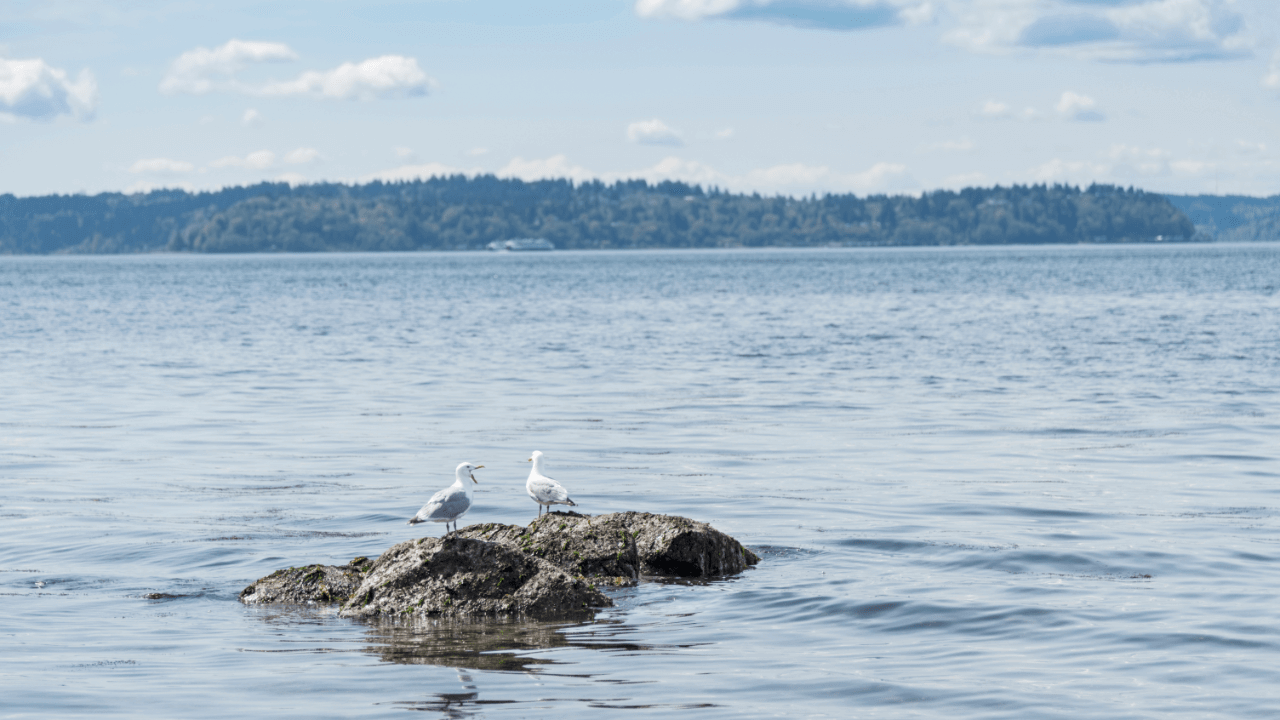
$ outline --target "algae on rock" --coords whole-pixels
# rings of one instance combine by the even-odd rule
[[[341,616],[357,618],[420,616],[519,615],[539,617],[569,616],[590,613],[593,608],[612,606],[612,601],[593,586],[547,562],[504,545],[467,538],[452,533],[444,538],[426,538],[397,544],[380,556],[340,610]]]
[[[498,542],[551,562],[573,575],[585,576],[597,582],[618,585],[635,584],[641,576],[709,577],[735,574],[758,563],[760,558],[731,537],[712,528],[709,524],[681,517],[629,511],[595,516],[566,512],[554,512],[543,516],[526,527],[493,523],[472,525],[457,532],[458,536]]]
[[[240,593],[239,600],[246,604],[328,604],[344,602],[363,580],[364,576],[373,563],[364,557],[359,557],[344,566],[312,565],[282,569],[251,584]]]

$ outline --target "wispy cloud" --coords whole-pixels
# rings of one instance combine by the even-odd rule
[[[711,18],[734,20],[761,21],[800,27],[849,30],[928,22],[934,16],[935,2],[919,0],[637,0],[634,7],[636,14],[642,18],[696,20]]]
[[[238,78],[241,72],[252,65],[298,60],[298,54],[285,44],[272,42],[244,41],[234,39],[214,49],[200,47],[182,54],[174,60],[159,87],[160,91],[167,94],[181,93],[202,94],[218,91],[263,96],[294,96],[345,99],[366,99],[396,95],[415,96],[425,95],[436,83],[421,70],[416,59],[397,55],[388,55],[343,64],[330,70],[304,72],[292,79],[247,83]]]
[[[93,76],[86,68],[72,81],[64,70],[50,66],[41,59],[6,59],[0,56],[0,117],[11,121],[18,119],[49,121],[59,117],[69,117],[79,120],[92,120],[97,104],[97,87]]]
[[[831,192],[879,193],[884,192],[911,192],[920,186],[909,174],[905,165],[886,162],[877,163],[861,172],[844,172],[822,165],[791,163],[754,169],[738,174],[724,172],[699,161],[669,156],[651,166],[627,171],[598,172],[573,162],[564,154],[530,159],[516,157],[493,173],[499,177],[534,181],[548,179],[567,179],[576,182],[599,180],[610,182],[627,179],[642,179],[654,183],[670,180],[742,191],[790,195]],[[477,168],[468,169],[439,163],[401,166],[365,176],[361,180],[407,180],[458,175],[476,176],[487,171]]]
[[[1095,100],[1089,96],[1064,90],[1055,109],[1063,116],[1076,121],[1091,122],[1103,121],[1106,117],[1096,109],[1097,104]]]
[[[628,125],[626,132],[627,139],[631,142],[639,144],[651,145],[682,146],[683,140],[678,132],[665,124],[662,120],[656,118],[651,120],[634,122]]]
[[[760,21],[803,27],[847,31],[895,25],[917,25],[936,22],[945,28],[943,36],[948,43],[979,53],[1042,52],[1083,59],[1122,62],[1176,62],[1237,57],[1250,52],[1243,19],[1231,0],[637,0],[633,9],[640,18],[694,21],[708,19]]]
[[[209,163],[212,168],[225,168],[229,167],[260,170],[272,167],[277,159],[275,153],[269,150],[261,150],[252,152],[243,157],[231,156],[221,158]]]
[[[293,80],[267,83],[255,89],[254,94],[284,96],[305,96],[344,99],[360,98],[365,99],[395,95],[424,96],[435,83],[419,67],[416,59],[394,55],[386,55],[356,63],[345,63],[332,70],[305,72]]]
[[[1244,20],[1229,0],[977,0],[948,0],[947,4],[953,25],[943,36],[949,43],[980,53],[1006,53],[1018,51],[1046,52],[1080,59],[1119,62],[1176,62],[1237,57],[1248,53],[1248,40],[1244,34]]]
[[[321,155],[319,151],[313,148],[307,147],[300,147],[284,155],[283,161],[287,164],[299,165],[312,163],[320,159]]]
[[[172,62],[167,73],[159,85],[160,91],[167,94],[178,93],[203,94],[216,90],[243,90],[243,86],[236,81],[235,77],[238,72],[253,64],[296,60],[298,55],[284,43],[232,40],[214,49],[199,47],[184,53]]]
[[[155,175],[178,175],[190,173],[196,168],[191,162],[162,158],[150,158],[135,161],[129,168],[129,173]]]

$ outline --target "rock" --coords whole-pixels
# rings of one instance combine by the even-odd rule
[[[364,579],[364,574],[373,564],[368,558],[359,557],[344,566],[312,565],[282,569],[251,584],[239,596],[240,601],[246,604],[326,604],[344,602]]]
[[[506,545],[464,537],[453,533],[443,538],[424,538],[395,545],[377,559],[339,612],[340,616],[365,619],[416,616],[519,615],[542,618],[586,614],[593,608],[612,606],[612,601],[582,579],[573,577],[556,566]]]
[[[732,538],[704,523],[681,517],[632,512],[592,516],[569,512],[553,512],[524,527],[499,524],[472,525],[451,535],[500,543],[551,562],[573,575],[587,577],[598,584],[634,585],[642,575],[705,577],[735,574],[759,562],[759,557]]]
[[[557,617],[590,612],[591,608],[613,605],[594,585],[635,585],[642,576],[713,577],[737,573],[761,561],[757,555],[707,524],[680,517],[631,512],[592,516],[569,512],[549,513],[526,527],[490,523],[473,525],[440,538],[425,538],[395,545],[374,562],[362,557],[345,566],[312,565],[277,571],[247,587],[239,597],[245,604],[288,603],[298,604],[343,603],[340,615],[357,618],[498,616]]]

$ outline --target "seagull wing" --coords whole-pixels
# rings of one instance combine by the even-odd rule
[[[551,503],[564,503],[569,502],[569,492],[556,481],[548,477],[543,476],[530,479],[527,484],[527,488],[532,496],[540,503],[544,504]]]
[[[435,493],[430,499],[408,523],[413,524],[428,521],[436,521],[453,520],[465,513],[469,509],[471,502],[462,488],[449,488]]]

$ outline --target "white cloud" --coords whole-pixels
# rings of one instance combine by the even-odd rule
[[[547,179],[566,179],[578,182],[597,180],[608,182],[629,179],[643,179],[649,182],[679,181],[706,187],[717,186],[738,191],[793,195],[832,192],[848,192],[869,193],[913,191],[919,184],[909,176],[905,165],[879,162],[861,173],[843,173],[827,167],[793,163],[751,170],[739,175],[722,172],[699,161],[670,156],[649,167],[625,172],[597,172],[574,163],[562,154],[540,159],[514,158],[493,174],[499,177],[533,181]],[[362,183],[374,180],[391,181],[425,179],[457,175],[475,176],[487,172],[479,168],[468,169],[437,163],[408,165],[379,172],[361,178]]]
[[[1033,107],[1026,107],[1019,111],[1015,111],[1009,104],[991,100],[987,100],[978,113],[985,117],[996,119],[1014,119],[1029,122],[1040,120],[1044,115]]]
[[[477,147],[467,151],[467,155],[475,157],[484,155],[488,153],[490,149],[483,147]]]
[[[402,160],[407,160],[415,158],[416,154],[413,149],[406,146],[397,146],[394,150],[396,157]]]
[[[376,180],[387,182],[422,180],[438,177],[447,177],[457,175],[475,176],[482,173],[482,169],[474,168],[470,170],[438,163],[425,163],[427,164],[407,165],[371,174],[360,178],[360,182],[370,182]]]
[[[292,80],[262,82],[254,84],[241,81],[238,76],[249,65],[297,60],[298,56],[290,47],[282,43],[233,40],[212,50],[201,47],[182,54],[171,65],[158,89],[167,94],[180,93],[203,94],[214,91],[233,92],[263,96],[303,96],[346,99],[359,98],[364,99],[393,95],[424,95],[436,83],[419,68],[417,59],[396,55],[387,55],[367,59],[357,63],[349,62],[327,71],[305,71]]]
[[[292,186],[296,186],[306,184],[311,181],[307,177],[299,173],[293,172],[287,172],[279,175],[274,179],[278,182],[286,182]]]
[[[561,154],[544,159],[525,160],[520,157],[515,157],[505,166],[495,173],[500,177],[511,177],[529,181],[543,179],[562,178],[582,182],[596,179],[597,175],[583,167],[571,164],[565,155]]]
[[[1101,121],[1105,119],[1104,115],[1095,109],[1097,104],[1095,100],[1088,96],[1069,91],[1064,91],[1061,96],[1056,108],[1059,113],[1073,120],[1080,121]]]
[[[1084,161],[1066,161],[1056,158],[1035,168],[1031,172],[1032,179],[1037,182],[1063,182],[1081,184],[1087,183],[1108,176],[1110,169],[1108,165]]]
[[[946,188],[959,189],[970,187],[988,186],[991,182],[987,175],[981,172],[974,172],[949,176],[943,181],[942,186]]]
[[[284,43],[245,41],[233,39],[215,49],[200,47],[182,54],[172,62],[168,71],[159,86],[160,91],[167,94],[178,93],[204,94],[214,90],[238,90],[242,88],[235,79],[235,74],[251,64],[258,63],[288,61],[297,59],[296,53]]]
[[[707,186],[725,184],[730,179],[708,166],[700,162],[686,160],[675,157],[667,157],[650,168],[628,174],[624,177],[640,178],[652,183],[658,183],[664,181],[676,181]],[[612,179],[623,179],[620,175]]]
[[[264,169],[272,167],[275,163],[276,157],[271,150],[261,150],[250,153],[243,158],[232,156],[221,158],[210,163],[212,167],[217,168],[232,167],[250,169]]]
[[[256,127],[261,125],[262,121],[260,113],[256,109],[250,108],[245,111],[241,119],[241,125],[247,127]]]
[[[1018,51],[1046,52],[1084,59],[1129,62],[1171,62],[1235,57],[1247,53],[1250,42],[1244,32],[1244,21],[1233,0],[635,0],[634,11],[641,18],[695,21],[707,19],[751,20],[830,30],[855,30],[892,25],[919,25],[937,21],[949,26],[943,36],[947,42],[976,52],[1003,53]]]
[[[169,175],[185,174],[194,170],[194,165],[189,162],[163,158],[139,159],[129,167],[129,172],[136,174]]]
[[[285,155],[283,159],[286,164],[306,164],[318,160],[321,156],[317,149],[306,147],[300,147]]]
[[[1280,89],[1280,49],[1273,54],[1271,61],[1268,74],[1262,78],[1262,86],[1274,89]]]
[[[934,18],[937,3],[929,0],[637,0],[634,6],[635,13],[642,18],[663,19],[698,20],[709,18],[762,21],[794,26],[840,30],[851,30],[892,25],[927,23]]]
[[[718,139],[729,139],[735,136],[735,129],[732,127],[727,127],[715,133],[715,137]]]
[[[34,120],[49,121],[61,116],[67,116],[80,120],[92,119],[97,103],[97,87],[93,76],[86,68],[73,82],[64,70],[52,67],[40,59],[11,60],[0,57],[0,117],[12,120],[20,118]]]
[[[1249,42],[1244,33],[1244,21],[1231,0],[947,0],[947,5],[956,25],[943,35],[949,43],[977,52],[1005,53],[1017,51],[1047,52],[1082,59],[1127,62],[1172,62],[1237,57],[1247,52]]]
[[[683,142],[678,132],[666,125],[662,120],[656,118],[651,120],[634,122],[628,125],[626,132],[627,138],[630,142],[648,145],[682,146]]]
[[[394,55],[386,55],[356,63],[345,63],[330,71],[309,71],[290,81],[268,83],[253,91],[262,95],[297,95],[344,99],[381,97],[399,94],[411,96],[425,95],[436,83],[420,69],[416,59]]]

